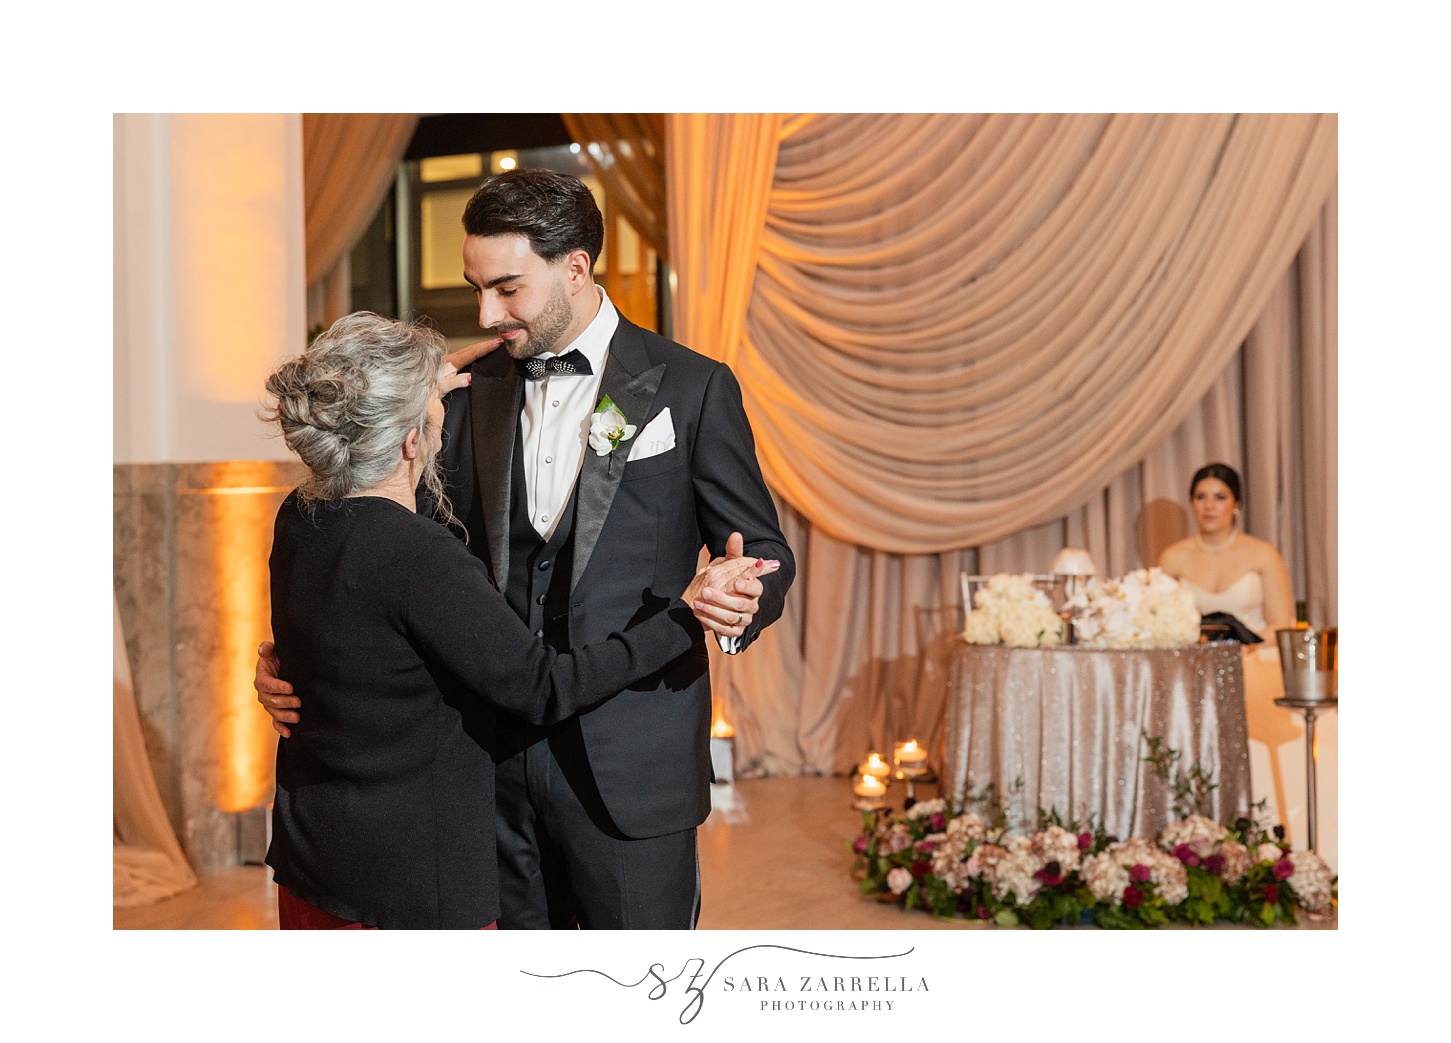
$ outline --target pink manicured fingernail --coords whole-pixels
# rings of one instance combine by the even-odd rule
[[[472,373],[467,373],[469,374],[465,374],[465,386],[471,385],[472,381]]]

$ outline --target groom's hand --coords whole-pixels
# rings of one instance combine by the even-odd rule
[[[755,574],[743,573],[719,590],[709,586],[692,606],[696,617],[705,629],[724,637],[737,637],[743,635],[759,608],[759,599],[765,588]],[[733,532],[727,540],[725,558],[712,560],[712,564],[744,558],[743,537],[739,532]]]
[[[290,737],[290,730],[286,725],[298,723],[301,716],[294,710],[301,707],[301,700],[293,694],[293,687],[278,676],[280,665],[274,654],[274,643],[265,640],[259,646],[254,681],[258,701],[271,718],[274,730],[284,738]]]

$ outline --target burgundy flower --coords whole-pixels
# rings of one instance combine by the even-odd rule
[[[933,832],[941,832],[945,828],[946,822],[945,816],[939,812],[931,815],[929,820],[930,826]]]
[[[856,854],[865,854],[869,846],[869,841],[867,837],[863,835],[856,838],[853,844],[853,849]]]
[[[1091,832],[1086,831],[1079,834],[1077,838],[1079,851],[1087,851],[1092,847],[1093,841],[1093,836]]]
[[[935,848],[935,842],[925,838],[916,845],[918,851],[924,853],[929,853]]]
[[[927,874],[931,867],[930,861],[921,860],[912,862],[911,869],[911,873],[914,878],[920,878]]]
[[[1145,896],[1140,890],[1132,885],[1130,885],[1124,889],[1122,898],[1124,907],[1130,910],[1134,909],[1143,903]]]
[[[1060,884],[1063,879],[1062,867],[1057,860],[1049,862],[1041,869],[1034,873],[1034,877],[1050,887]]]
[[[1190,866],[1196,866],[1200,864],[1200,860],[1187,843],[1180,843],[1173,848],[1172,852],[1173,856],[1177,858],[1183,863]]]
[[[983,920],[990,919],[990,912],[987,906],[979,904],[976,909],[976,915],[978,919]]]
[[[1217,876],[1221,874],[1224,868],[1225,862],[1224,856],[1220,854],[1214,854],[1207,857],[1203,863],[1203,867],[1209,872]]]
[[[1277,881],[1282,881],[1287,879],[1294,873],[1294,865],[1291,859],[1287,858],[1281,858],[1272,866],[1272,874]]]
[[[1269,884],[1264,886],[1262,893],[1264,901],[1269,904],[1277,904],[1279,899],[1278,888],[1278,884]]]
[[[1151,876],[1151,868],[1142,864],[1137,864],[1132,867],[1130,874],[1131,880],[1136,883],[1140,883],[1148,881]]]

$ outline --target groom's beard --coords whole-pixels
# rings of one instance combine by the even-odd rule
[[[568,293],[561,281],[555,281],[548,301],[541,312],[533,319],[526,322],[497,327],[495,332],[502,333],[512,330],[523,330],[525,335],[521,342],[515,342],[519,339],[506,339],[503,346],[514,359],[526,359],[535,357],[545,352],[554,352],[561,339],[568,331],[573,319]]]

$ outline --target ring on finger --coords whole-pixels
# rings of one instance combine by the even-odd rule
[[[739,625],[743,617],[743,613],[737,613],[734,619],[730,625],[733,627]]]

